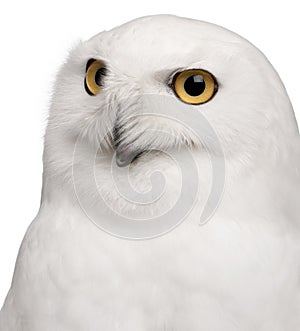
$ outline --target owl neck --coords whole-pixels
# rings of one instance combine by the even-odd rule
[[[93,217],[108,218],[112,215],[116,214],[128,219],[148,219],[152,217],[159,217],[179,206],[178,214],[183,210],[188,215],[192,209],[200,215],[209,201],[211,205],[208,212],[213,213],[216,209],[220,209],[231,214],[232,204],[239,200],[240,211],[247,212],[249,216],[257,211],[249,206],[249,198],[255,205],[262,205],[272,204],[272,197],[287,194],[282,188],[282,183],[288,181],[288,173],[295,170],[290,169],[293,163],[290,159],[291,151],[281,146],[249,158],[226,154],[224,159],[225,169],[219,168],[219,173],[214,172],[211,155],[198,151],[193,151],[189,154],[181,151],[173,152],[172,157],[156,152],[145,154],[129,167],[120,169],[116,164],[113,153],[96,154],[93,148],[85,146],[81,149],[74,151],[74,144],[62,144],[56,148],[46,143],[44,158],[44,174],[42,203],[53,204],[58,209],[66,203],[82,210],[82,215],[93,213]],[[281,183],[273,181],[279,173],[282,177]],[[220,166],[223,162],[217,157],[213,160]],[[211,193],[216,195],[214,200],[209,200]],[[183,200],[183,204],[177,203]]]

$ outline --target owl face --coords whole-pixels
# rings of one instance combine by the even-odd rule
[[[117,166],[125,166],[138,161],[147,153],[168,149],[191,148],[199,154],[203,148],[203,127],[191,128],[187,123],[197,123],[198,119],[204,119],[215,133],[228,160],[235,160],[244,164],[254,162],[258,155],[275,149],[282,137],[286,137],[290,132],[283,132],[282,125],[287,123],[291,134],[297,130],[294,121],[289,101],[281,82],[273,68],[262,54],[252,45],[232,32],[211,24],[172,16],[155,16],[138,19],[109,31],[101,33],[72,50],[68,59],[61,69],[57,79],[47,134],[49,146],[54,145],[51,141],[57,140],[64,152],[72,150],[77,136],[85,137],[87,146],[98,146],[103,153],[116,153]],[[212,153],[218,153],[213,142],[208,147]],[[157,157],[157,153],[153,153],[153,158]]]

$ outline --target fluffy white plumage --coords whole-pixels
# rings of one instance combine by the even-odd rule
[[[183,331],[222,331],[226,330],[251,331],[298,331],[300,327],[300,301],[299,138],[297,126],[288,96],[276,72],[264,56],[251,44],[234,33],[212,24],[164,15],[138,19],[81,43],[74,49],[58,75],[45,138],[43,195],[40,211],[27,232],[19,253],[12,285],[0,314],[0,331],[86,331],[107,330],[137,331],[146,330]],[[220,138],[226,161],[226,184],[223,198],[211,221],[199,227],[199,214],[207,197],[211,181],[209,161],[199,141],[185,128],[156,118],[138,119],[134,127],[125,127],[122,143],[134,140],[134,148],[176,148],[179,154],[182,148],[191,147],[199,170],[200,190],[196,205],[185,222],[168,234],[152,240],[136,241],[119,239],[101,231],[90,222],[80,207],[73,188],[72,169],[74,146],[78,135],[82,134],[87,153],[99,144],[99,133],[103,132],[119,118],[121,111],[130,114],[138,113],[140,102],[145,93],[168,97],[163,105],[154,99],[153,107],[163,107],[172,114],[167,101],[176,98],[166,82],[173,72],[185,68],[204,68],[217,76],[220,90],[212,101],[200,106],[188,106],[176,100],[188,118],[190,108],[199,112],[206,118]],[[130,170],[134,188],[144,191],[150,186],[149,176],[155,168],[163,172],[167,187],[161,200],[149,205],[137,207],[120,197],[110,176],[110,163],[100,155],[113,155],[111,136],[102,145],[95,174],[107,202],[114,210],[140,215],[159,212],[172,204],[173,196],[181,190],[177,166],[161,153],[149,152],[136,161]],[[92,98],[83,89],[86,62],[91,58],[102,59],[107,65],[108,71],[103,92]],[[90,191],[85,176],[85,158],[81,157],[76,165],[84,171],[79,179],[79,193],[93,201],[97,199]],[[165,130],[176,135],[150,135],[145,131],[150,128]]]

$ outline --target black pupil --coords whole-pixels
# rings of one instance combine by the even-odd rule
[[[97,71],[95,75],[95,81],[97,85],[102,87],[103,85],[103,76],[105,76],[106,72],[106,68],[101,68],[98,70]]]
[[[189,77],[188,77],[185,82],[184,84],[184,88],[187,94],[188,94],[191,96],[197,96],[201,95],[204,91],[206,86],[205,83],[204,79],[202,75],[193,75]]]

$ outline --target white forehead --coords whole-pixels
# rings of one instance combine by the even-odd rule
[[[232,50],[250,46],[247,41],[230,31],[216,25],[200,21],[167,15],[159,15],[157,16],[150,16],[137,19],[108,31],[105,31],[95,36],[85,43],[86,50],[107,61],[113,66],[123,71],[133,72],[161,70],[168,68],[184,66],[192,64],[196,62],[206,61],[209,57],[214,58],[219,54],[227,51],[232,54]]]

